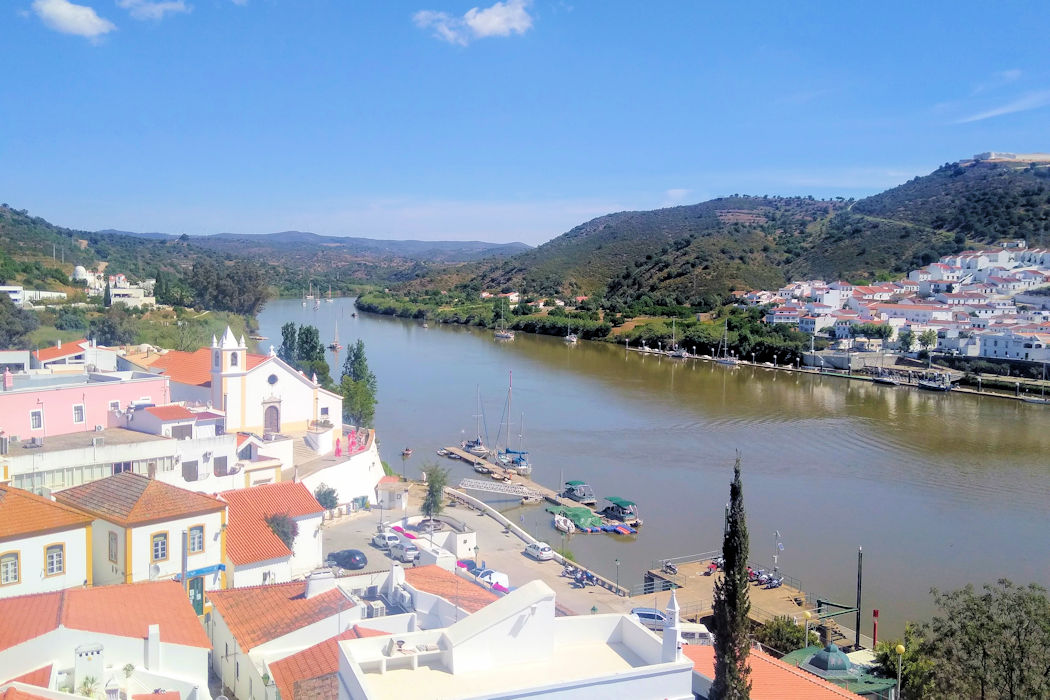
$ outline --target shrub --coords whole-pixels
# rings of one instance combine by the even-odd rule
[[[320,483],[314,493],[314,495],[320,505],[327,510],[335,509],[338,505],[338,498],[336,489],[324,483]]]
[[[286,512],[282,514],[273,514],[265,517],[265,521],[270,528],[281,540],[289,549],[292,549],[294,541],[299,532],[298,525]]]

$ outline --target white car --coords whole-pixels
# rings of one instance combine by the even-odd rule
[[[490,586],[499,585],[506,589],[510,589],[509,577],[504,573],[491,569],[483,569],[475,572],[477,579],[489,584]]]
[[[404,541],[400,541],[391,545],[389,551],[391,558],[399,561],[403,563],[407,563],[417,561],[420,557],[420,552],[416,545],[411,542]]]
[[[389,549],[392,545],[396,544],[400,541],[400,537],[395,532],[390,531],[375,534],[372,539],[372,544],[378,548],[384,550]]]
[[[553,559],[554,555],[554,551],[548,544],[541,542],[528,544],[525,550],[525,554],[539,561],[545,561]]]

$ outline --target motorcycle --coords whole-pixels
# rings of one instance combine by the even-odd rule
[[[561,576],[571,578],[575,578],[577,571],[577,569],[571,565],[566,564],[561,573]]]
[[[676,566],[669,561],[664,561],[662,569],[663,573],[667,573],[676,576],[678,575],[678,570]]]
[[[781,586],[783,582],[783,577],[771,577],[764,587],[767,589],[773,589],[777,588]]]

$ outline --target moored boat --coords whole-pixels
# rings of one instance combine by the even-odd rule
[[[639,515],[637,504],[632,501],[615,496],[609,496],[604,499],[608,504],[601,510],[597,511],[598,514],[610,519],[620,521],[634,527],[639,527],[644,523]]]
[[[406,447],[401,451],[401,455],[404,457],[408,457],[412,455],[413,452],[411,448]]]
[[[889,386],[899,386],[900,382],[892,376],[886,375],[878,375],[872,378],[873,383]]]
[[[565,488],[561,496],[575,501],[585,505],[593,506],[597,503],[597,499],[593,490],[587,483],[577,480],[565,482]]]
[[[574,523],[566,515],[556,514],[554,517],[554,528],[566,534],[572,534],[576,530]]]

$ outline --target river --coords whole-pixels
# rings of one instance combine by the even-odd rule
[[[857,547],[864,549],[863,633],[871,635],[871,609],[880,608],[881,636],[899,633],[905,621],[934,615],[930,588],[949,589],[1007,578],[1019,583],[1050,583],[1050,465],[1050,408],[1006,400],[927,392],[754,368],[726,368],[709,362],[640,355],[613,344],[585,342],[569,347],[560,338],[519,334],[513,342],[495,342],[489,330],[433,324],[425,330],[419,322],[354,312],[351,299],[339,299],[315,309],[296,300],[272,300],[259,316],[262,351],[280,343],[280,326],[287,321],[316,325],[327,344],[337,328],[344,345],[362,338],[379,388],[376,423],[381,455],[393,468],[417,479],[426,462],[451,467],[450,485],[474,473],[464,464],[436,457],[435,450],[472,435],[478,385],[490,441],[495,440],[506,398],[509,372],[513,371],[512,434],[516,442],[521,411],[536,481],[555,488],[561,478],[587,480],[600,496],[616,495],[638,501],[645,524],[637,538],[576,534],[567,544],[579,561],[611,578],[627,585],[638,583],[653,560],[720,549],[724,507],[736,452],[741,454],[752,562],[770,568],[778,530],[784,543],[779,566],[811,592],[845,604],[855,601]],[[532,533],[558,547],[562,541],[541,506],[522,507],[507,499],[497,504]],[[333,376],[338,376],[345,352],[329,356]],[[416,453],[405,462],[399,452],[407,445]]]

